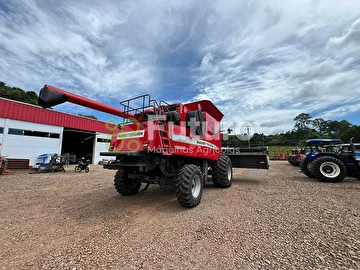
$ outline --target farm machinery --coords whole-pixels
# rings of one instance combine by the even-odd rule
[[[305,158],[305,154],[310,151],[309,147],[303,147],[299,148],[297,147],[296,149],[292,149],[291,153],[288,157],[288,162],[292,165],[296,166],[300,166],[301,161]]]
[[[0,175],[4,173],[8,172],[7,167],[8,162],[6,158],[6,156],[0,156]]]
[[[68,102],[97,110],[123,118],[122,124],[106,125],[112,132],[107,152],[101,152],[100,156],[115,156],[116,158],[112,163],[103,163],[103,168],[117,171],[113,180],[117,192],[124,196],[134,195],[141,190],[146,190],[151,183],[162,187],[166,185],[175,186],[175,194],[180,205],[187,208],[197,207],[201,200],[204,186],[209,180],[210,176],[215,187],[228,188],[232,185],[233,177],[233,167],[264,169],[269,169],[269,160],[267,155],[263,153],[248,155],[237,154],[235,149],[223,151],[221,142],[223,135],[220,129],[220,122],[224,115],[210,100],[204,100],[183,104],[179,103],[169,104],[164,101],[158,101],[151,99],[150,95],[146,94],[120,102],[124,109],[112,107],[101,103],[49,85],[45,85],[40,92],[38,101],[40,106],[47,108]]]
[[[292,149],[292,151],[290,155],[288,157],[288,162],[293,165],[295,166],[299,166],[302,159],[303,159],[304,155],[305,148],[296,148],[296,149]]]
[[[47,154],[42,154],[38,156],[34,166],[33,167],[31,172],[29,173],[38,173],[57,172],[65,172],[64,166],[65,162],[62,161],[60,156],[56,153],[45,153]]]
[[[309,177],[312,177],[324,182],[340,182],[347,176],[354,177],[360,179],[360,152],[355,149],[360,146],[360,144],[353,144],[353,137],[348,144],[344,144],[340,139],[311,139],[307,140],[310,150],[300,164],[300,170]]]

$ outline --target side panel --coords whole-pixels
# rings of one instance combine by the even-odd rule
[[[312,161],[317,158],[323,156],[332,156],[338,158],[339,158],[338,156],[332,153],[328,152],[318,152],[316,153],[308,153],[306,156],[308,160]]]
[[[60,127],[40,124],[36,123],[32,123],[9,119],[7,119],[6,124],[4,131],[1,150],[2,154],[6,156],[10,159],[12,158],[19,159],[29,159],[29,165],[33,166],[38,156],[45,153],[58,153],[59,149],[61,149],[61,143],[60,136],[62,131]],[[29,136],[23,135],[22,130],[27,130],[41,132],[46,132],[59,135],[59,138],[42,137],[34,136]],[[18,133],[16,134],[10,134],[12,133]]]
[[[2,153],[2,148],[4,141],[5,135],[4,135],[5,133],[6,119],[2,118],[0,118],[0,155],[4,155]]]
[[[98,162],[105,158],[106,159],[114,159],[117,157],[115,156],[110,156],[104,157],[100,156],[100,152],[108,152],[111,138],[111,134],[99,133],[97,133],[95,137],[93,151],[93,162],[94,164],[98,164]]]
[[[22,121],[10,119],[8,119],[8,128],[22,129],[25,130],[31,130],[43,132],[56,133],[60,133],[61,129],[61,127],[60,126],[56,126],[44,124],[29,122]]]
[[[228,156],[229,156],[232,162],[233,169],[234,168],[240,168],[261,169],[266,169],[268,170],[270,165],[269,162],[269,158],[267,155],[263,154],[257,154],[259,155],[253,154],[233,154],[235,155],[229,154],[224,154]]]
[[[186,127],[186,123],[181,121],[180,125],[175,125],[171,126],[170,137],[172,141],[173,150],[173,154],[183,156],[198,158],[204,158],[210,160],[217,160],[221,153],[220,127],[218,122],[208,114],[204,112],[204,118],[205,122],[204,129],[204,133],[202,136],[198,136],[191,133],[191,129]]]

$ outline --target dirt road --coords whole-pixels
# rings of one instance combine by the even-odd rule
[[[269,171],[236,169],[233,185],[228,189],[214,188],[211,183],[206,186],[201,204],[193,209],[184,209],[177,203],[173,188],[160,189],[156,186],[150,187],[146,192],[130,197],[122,197],[114,190],[112,179],[115,172],[103,169],[97,165],[92,165],[88,174],[72,172],[72,167],[65,173],[31,174],[20,172],[1,176],[0,203],[0,257],[2,269],[142,269],[312,269],[360,269],[360,181],[350,178],[341,183],[333,184],[317,182],[305,176],[287,162],[272,162]]]

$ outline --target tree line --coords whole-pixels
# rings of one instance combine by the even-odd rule
[[[12,87],[8,86],[5,82],[1,81],[0,82],[0,97],[8,99],[22,102],[35,105],[38,105],[38,96],[36,92],[32,91],[24,91],[23,89],[16,87]],[[98,119],[94,116],[90,115],[77,114],[77,115],[86,117],[94,119]]]
[[[351,123],[345,120],[338,121],[334,120],[326,120],[322,118],[313,118],[309,113],[302,113],[294,118],[294,125],[292,130],[272,135],[267,135],[256,133],[254,135],[250,140],[250,146],[306,146],[306,139],[317,138],[333,138],[340,139],[344,142],[349,142],[350,138],[353,137],[355,142],[360,142],[360,126],[351,124]],[[228,140],[223,143],[225,145],[232,145],[242,147],[248,147],[248,141],[241,141],[234,135],[230,135]]]

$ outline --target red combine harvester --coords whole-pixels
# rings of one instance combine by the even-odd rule
[[[215,186],[226,189],[232,185],[233,175],[233,167],[264,169],[269,169],[269,160],[267,155],[262,153],[252,153],[244,154],[236,149],[228,149],[224,152],[222,148],[222,136],[220,128],[220,122],[224,116],[211,101],[205,100],[184,104],[169,104],[163,101],[158,102],[151,99],[149,95],[144,95],[121,102],[123,110],[118,109],[83,97],[46,84],[41,90],[39,96],[39,105],[46,108],[69,102],[124,118],[124,122],[114,127],[109,145],[108,152],[101,152],[100,156],[116,156],[116,161],[102,166],[106,169],[117,170],[114,181],[116,191],[125,196],[137,194],[143,183],[147,185],[143,189],[147,189],[150,184],[165,185],[174,185],[178,202],[183,206],[189,208],[197,206],[201,200],[204,186],[208,180],[208,175],[212,175],[212,181]]]

